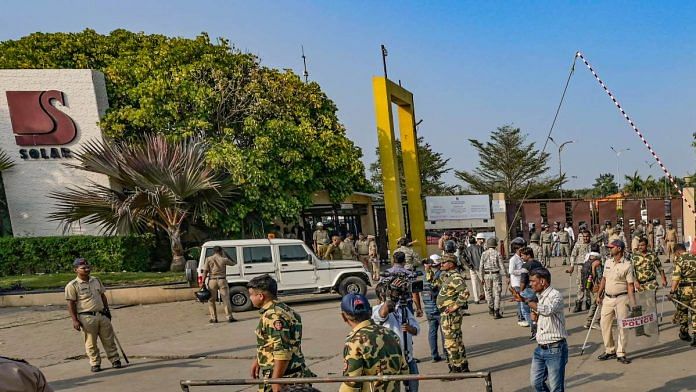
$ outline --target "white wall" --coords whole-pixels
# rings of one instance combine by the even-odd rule
[[[70,185],[87,186],[91,180],[105,186],[109,185],[107,177],[67,168],[64,163],[76,163],[76,159],[20,159],[19,149],[25,148],[16,145],[9,114],[6,91],[35,91],[58,90],[64,93],[66,107],[56,103],[57,108],[72,118],[77,128],[77,135],[73,141],[66,145],[53,147],[67,147],[74,153],[80,151],[81,144],[88,140],[102,140],[102,133],[97,124],[108,107],[108,102],[103,73],[91,70],[61,69],[57,70],[0,70],[0,147],[16,162],[14,167],[2,173],[14,236],[47,236],[64,235],[58,222],[48,220],[47,215],[54,210],[55,201],[47,196],[53,191],[63,190]],[[98,234],[98,227],[83,225],[72,227],[68,234]],[[53,146],[38,146],[34,148],[49,148]]]

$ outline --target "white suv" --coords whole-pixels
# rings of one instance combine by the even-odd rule
[[[319,259],[303,241],[290,239],[251,239],[249,240],[230,240],[210,241],[203,244],[196,272],[199,285],[202,278],[201,271],[205,258],[212,255],[214,246],[220,246],[230,259],[237,263],[233,266],[228,266],[226,271],[233,311],[238,312],[250,310],[252,306],[246,286],[247,282],[254,277],[267,274],[275,278],[278,283],[279,295],[336,292],[342,296],[348,293],[357,293],[366,294],[367,288],[370,284],[369,273],[359,261],[348,260],[328,261]],[[193,271],[187,271],[187,275],[192,276]]]

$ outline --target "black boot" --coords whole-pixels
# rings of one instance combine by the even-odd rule
[[[587,310],[589,311],[591,307],[591,301],[590,299],[586,299],[585,301],[586,309]]]
[[[501,315],[500,310],[496,309],[494,312],[494,319],[499,319],[503,318],[502,313]]]
[[[693,347],[696,347],[696,331],[693,335],[693,337],[692,341],[690,345]]]
[[[493,307],[489,307],[489,315],[494,315],[494,309]]]
[[[580,301],[575,301],[575,306],[573,310],[573,313],[577,313],[582,311],[582,302]]]
[[[687,342],[691,340],[688,331],[688,329],[680,328],[678,337],[682,340]]]
[[[471,372],[469,368],[468,363],[460,367],[460,372],[463,373],[467,373]],[[696,339],[695,340],[696,342]]]

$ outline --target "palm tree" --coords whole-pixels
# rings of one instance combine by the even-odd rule
[[[14,166],[14,163],[4,151],[0,150],[0,172],[1,172],[10,168]]]
[[[644,189],[644,181],[638,173],[636,170],[632,176],[625,175],[626,183],[623,188],[623,192],[630,195],[635,196],[640,196]]]
[[[207,147],[200,139],[193,139],[171,142],[161,135],[149,135],[132,141],[110,142],[88,142],[80,153],[76,154],[77,164],[67,165],[79,170],[106,175],[113,186],[108,187],[92,182],[86,187],[75,187],[50,195],[58,201],[56,212],[50,214],[50,219],[60,221],[66,231],[77,221],[98,225],[104,234],[121,234],[136,233],[159,228],[165,231],[169,237],[173,259],[170,267],[171,271],[182,271],[185,265],[184,252],[181,242],[182,225],[185,220],[194,221],[207,211],[214,210],[221,211],[236,193],[236,188],[229,178],[215,171],[205,160]]]

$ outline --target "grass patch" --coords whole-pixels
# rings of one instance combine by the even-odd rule
[[[173,283],[180,282],[184,282],[185,278],[183,272],[93,272],[92,276],[97,277],[102,281],[104,285],[112,287],[119,286]],[[0,290],[6,291],[11,290],[43,290],[60,288],[64,288],[67,283],[76,277],[76,273],[57,273],[53,274],[21,275],[0,277]]]

